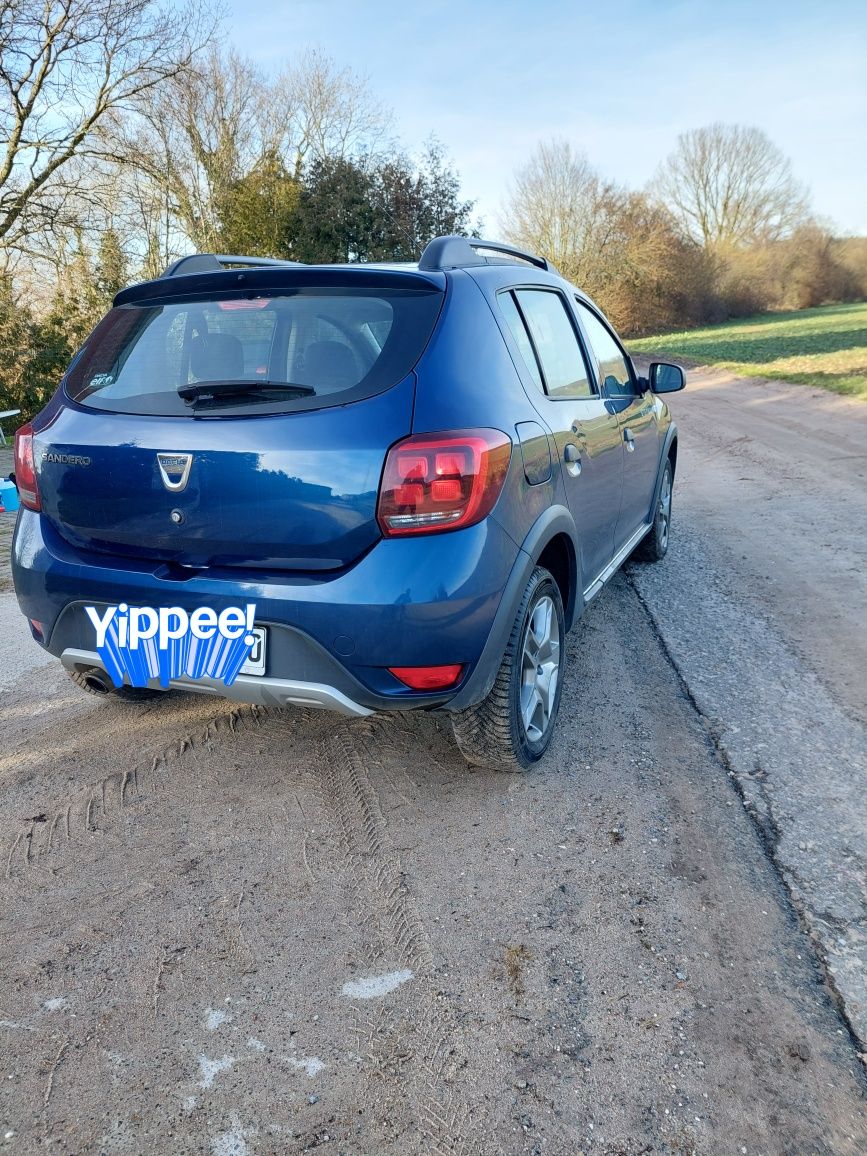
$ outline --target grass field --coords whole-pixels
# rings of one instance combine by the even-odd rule
[[[846,395],[867,399],[867,307],[866,303],[827,306],[794,312],[766,314],[716,326],[655,336],[631,341],[628,346],[632,352],[648,354],[661,353],[692,359],[700,363],[720,366],[745,376],[758,376],[825,388]]]

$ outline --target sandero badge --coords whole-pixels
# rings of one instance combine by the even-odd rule
[[[165,488],[171,491],[183,491],[187,484],[192,464],[192,453],[179,453],[159,452],[156,456],[160,474]]]

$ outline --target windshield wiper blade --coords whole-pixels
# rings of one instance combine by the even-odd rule
[[[202,381],[180,386],[177,391],[180,397],[188,401],[192,401],[207,397],[219,398],[223,396],[240,395],[262,391],[283,393],[298,397],[315,395],[315,388],[297,383],[267,381],[255,379]]]

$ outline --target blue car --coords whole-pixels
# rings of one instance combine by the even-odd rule
[[[655,362],[641,378],[603,314],[543,259],[500,243],[453,236],[431,240],[417,264],[323,266],[199,254],[176,261],[160,278],[124,289],[71,364],[51,402],[16,437],[16,479],[22,504],[12,548],[16,595],[36,641],[60,660],[80,688],[130,698],[162,693],[167,681],[114,685],[85,607],[213,608],[255,605],[254,646],[232,685],[195,671],[169,681],[171,687],[275,706],[322,707],[358,717],[377,711],[435,709],[449,712],[457,744],[469,763],[509,770],[524,769],[543,756],[555,728],[564,673],[566,632],[630,554],[658,561],[668,549],[678,434],[660,394],[682,389],[685,375],[678,366]]]

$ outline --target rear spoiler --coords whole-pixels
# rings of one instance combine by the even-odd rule
[[[188,267],[162,277],[130,286],[116,294],[113,304],[117,306],[186,297],[204,300],[211,296],[235,292],[243,294],[319,288],[399,289],[432,292],[445,290],[446,278],[442,272],[423,272],[411,267],[405,270],[396,268],[376,268],[360,264],[356,266],[310,266],[286,262],[274,262],[256,259],[256,264],[242,269],[210,266],[206,269]],[[199,260],[199,254],[181,261]]]

